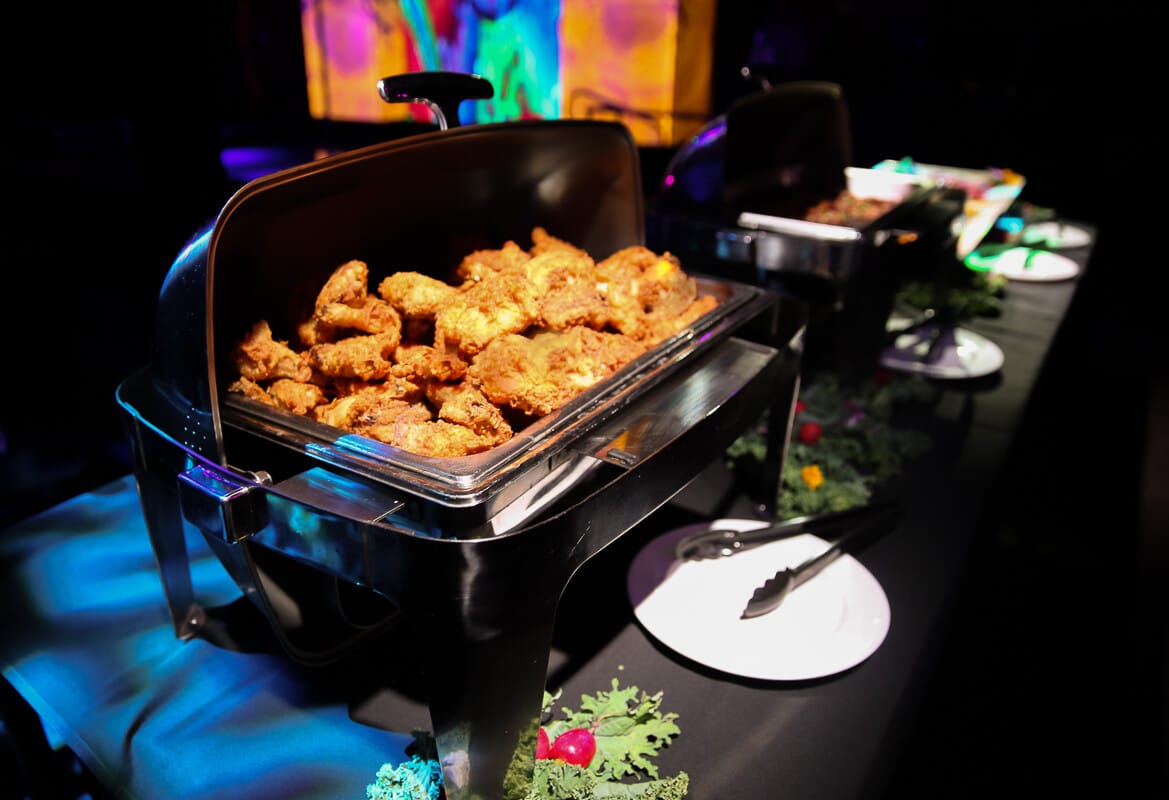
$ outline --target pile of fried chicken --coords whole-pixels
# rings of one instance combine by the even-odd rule
[[[629,246],[596,263],[585,251],[536,227],[528,250],[509,240],[500,249],[472,251],[455,266],[451,284],[419,272],[397,271],[382,279],[371,293],[368,264],[354,259],[337,267],[317,295],[311,316],[296,327],[300,348],[275,338],[267,320],[256,322],[232,351],[238,375],[228,391],[421,455],[448,458],[482,452],[505,442],[532,419],[547,415],[716,307],[716,297],[698,294],[696,282],[670,253],[658,254],[643,246]]]
[[[829,224],[860,227],[872,222],[895,207],[899,201],[861,197],[843,189],[836,196],[822,200],[808,209],[804,216],[805,220]]]

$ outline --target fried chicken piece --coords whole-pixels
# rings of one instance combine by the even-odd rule
[[[378,287],[378,294],[407,318],[418,318],[433,319],[441,308],[454,300],[459,292],[458,288],[435,278],[414,271],[401,271],[390,275],[382,280]]]
[[[365,262],[353,259],[337,267],[323,285],[315,300],[314,315],[319,316],[325,307],[332,304],[340,304],[355,308],[362,307],[368,294],[368,266]]]
[[[604,297],[607,301],[609,310],[609,323],[620,332],[640,340],[661,341],[654,329],[663,330],[670,325],[669,320],[685,311],[697,297],[697,282],[682,270],[677,258],[668,253],[658,254],[643,246],[631,246],[618,251],[597,265],[597,272]]]
[[[422,385],[406,378],[391,376],[383,380],[369,381],[351,378],[335,378],[331,380],[334,396],[338,397],[358,393],[371,388],[388,396],[413,402],[421,400],[425,397]]]
[[[564,240],[549,234],[546,229],[540,226],[535,226],[531,232],[532,246],[529,251],[533,257],[548,252],[567,252],[592,260],[587,252]]]
[[[685,309],[680,314],[653,312],[647,315],[646,320],[648,331],[643,340],[648,346],[652,346],[681,331],[701,317],[718,306],[718,299],[711,295],[703,295],[698,297]]]
[[[398,446],[393,440],[395,431],[428,425],[434,421],[434,413],[432,408],[424,402],[388,401],[379,410],[378,419],[354,425],[350,430],[361,435]]]
[[[267,392],[275,401],[278,406],[301,415],[307,415],[313,408],[327,402],[328,398],[322,388],[310,383],[304,383],[287,379],[278,379],[269,386]]]
[[[313,409],[311,416],[320,422],[349,431],[360,432],[365,428],[393,423],[402,413],[410,412],[412,419],[430,419],[434,417],[429,407],[420,401],[422,395],[420,387],[401,381],[391,381],[386,384],[369,384],[336,398],[330,402]]]
[[[513,437],[514,432],[498,407],[490,402],[479,390],[470,384],[464,382],[455,384],[434,384],[427,390],[427,397],[439,407],[438,418],[467,427],[493,446],[507,441]]]
[[[597,331],[581,325],[562,332],[542,331],[529,338],[515,334],[502,336],[491,343],[473,359],[467,375],[491,402],[509,406],[533,416],[543,416],[559,408],[582,392],[608,377],[646,350],[644,345],[623,335]]]
[[[599,289],[594,262],[588,255],[570,246],[562,247],[551,247],[529,260],[523,267],[524,274],[535,289],[538,297],[539,312],[537,322],[544,327],[561,330],[577,325],[587,325],[597,328],[604,327],[608,318],[607,304]]]
[[[390,375],[392,366],[390,359],[399,342],[399,332],[395,330],[387,333],[351,336],[334,342],[315,345],[308,350],[307,359],[310,366],[328,377],[355,378],[367,381],[381,379]]]
[[[305,346],[309,347],[319,344],[336,341],[343,334],[337,327],[327,324],[314,316],[297,326],[298,337]]]
[[[229,385],[228,391],[242,394],[249,399],[254,400],[272,406],[276,406],[276,400],[258,383],[250,379],[244,377],[240,377]]]
[[[267,388],[254,381],[241,377],[232,383],[227,389],[231,392],[240,393],[249,399],[271,406],[285,409],[301,415],[306,415],[315,407],[327,401],[327,396],[322,388],[313,384],[303,383],[285,378],[277,379]]]
[[[389,302],[368,293],[369,272],[367,263],[357,260],[351,260],[336,268],[317,295],[311,320],[316,322],[319,327],[307,327],[297,332],[308,345],[336,340],[335,328],[353,329],[372,334],[387,333],[397,330],[400,336],[401,318],[398,312]]]
[[[263,320],[256,323],[236,346],[233,352],[233,363],[240,376],[255,381],[263,381],[278,378],[286,378],[307,383],[313,378],[311,368],[304,357],[288,346],[287,342],[274,339],[268,322]]]
[[[367,297],[359,308],[340,303],[327,304],[318,310],[313,318],[327,328],[344,328],[353,329],[372,334],[396,332],[400,335],[402,320],[397,310],[390,303],[373,296]]]
[[[394,375],[416,381],[451,381],[460,380],[466,373],[467,363],[458,357],[457,353],[442,351],[425,344],[400,344],[393,353],[393,365],[390,372]]]
[[[472,252],[463,258],[455,270],[455,276],[466,284],[477,283],[491,276],[523,265],[532,256],[513,241],[509,240],[499,249],[485,249]]]
[[[668,253],[664,253],[642,272],[642,276],[638,286],[638,296],[647,314],[656,314],[664,317],[680,314],[697,298],[697,283],[695,279],[684,272],[676,258]]]
[[[644,310],[639,295],[639,283],[643,269],[653,263],[657,257],[651,250],[642,246],[632,246],[618,251],[597,264],[596,273],[599,290],[605,300],[608,310],[608,323],[619,332],[634,338],[641,338],[645,332]]]
[[[493,438],[478,434],[465,426],[443,420],[416,421],[403,417],[391,424],[370,427],[362,431],[364,435],[419,455],[443,458],[453,458],[485,451],[494,446]]]
[[[536,290],[524,276],[509,272],[491,276],[461,292],[456,299],[438,312],[435,322],[435,347],[443,351],[452,345],[471,357],[482,350],[489,342],[502,335],[518,333],[529,327],[539,316],[539,305]]]

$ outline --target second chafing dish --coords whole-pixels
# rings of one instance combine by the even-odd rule
[[[807,369],[831,368],[851,376],[864,376],[877,366],[887,319],[901,281],[928,273],[953,246],[955,220],[961,215],[961,201],[927,180],[911,186],[895,205],[875,218],[833,225],[811,222],[804,217],[815,205],[835,198],[848,188],[852,154],[848,111],[841,86],[825,82],[798,81],[779,85],[740,99],[680,148],[667,165],[648,217],[647,238],[650,247],[671,250],[693,269],[747,283],[781,288],[808,302],[811,316],[803,361]]]

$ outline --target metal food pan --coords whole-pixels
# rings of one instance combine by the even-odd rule
[[[420,455],[231,393],[225,393],[220,402],[230,460],[240,467],[231,434],[254,436],[276,443],[305,457],[294,469],[310,462],[331,465],[402,493],[407,506],[403,516],[442,527],[445,520],[459,518],[459,526],[473,526],[486,522],[538,484],[569,464],[588,456],[576,443],[599,425],[621,414],[622,410],[673,373],[687,369],[688,365],[774,302],[769,292],[754,286],[696,275],[700,295],[715,296],[719,305],[683,331],[673,335],[553,412],[530,422],[506,442],[483,452],[452,458],[438,458]],[[419,501],[436,504],[438,508],[419,508]],[[271,471],[266,462],[253,465]]]

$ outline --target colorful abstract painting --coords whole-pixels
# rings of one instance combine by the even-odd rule
[[[709,112],[715,0],[302,0],[301,10],[310,113],[314,118],[353,122],[373,122],[412,119],[428,121],[431,114],[424,105],[393,105],[382,102],[375,88],[380,77],[417,71],[450,71],[475,73],[489,80],[495,89],[492,99],[462,103],[459,114],[461,124],[537,118],[598,118],[624,121],[640,144],[669,145],[682,140],[700,127]]]

